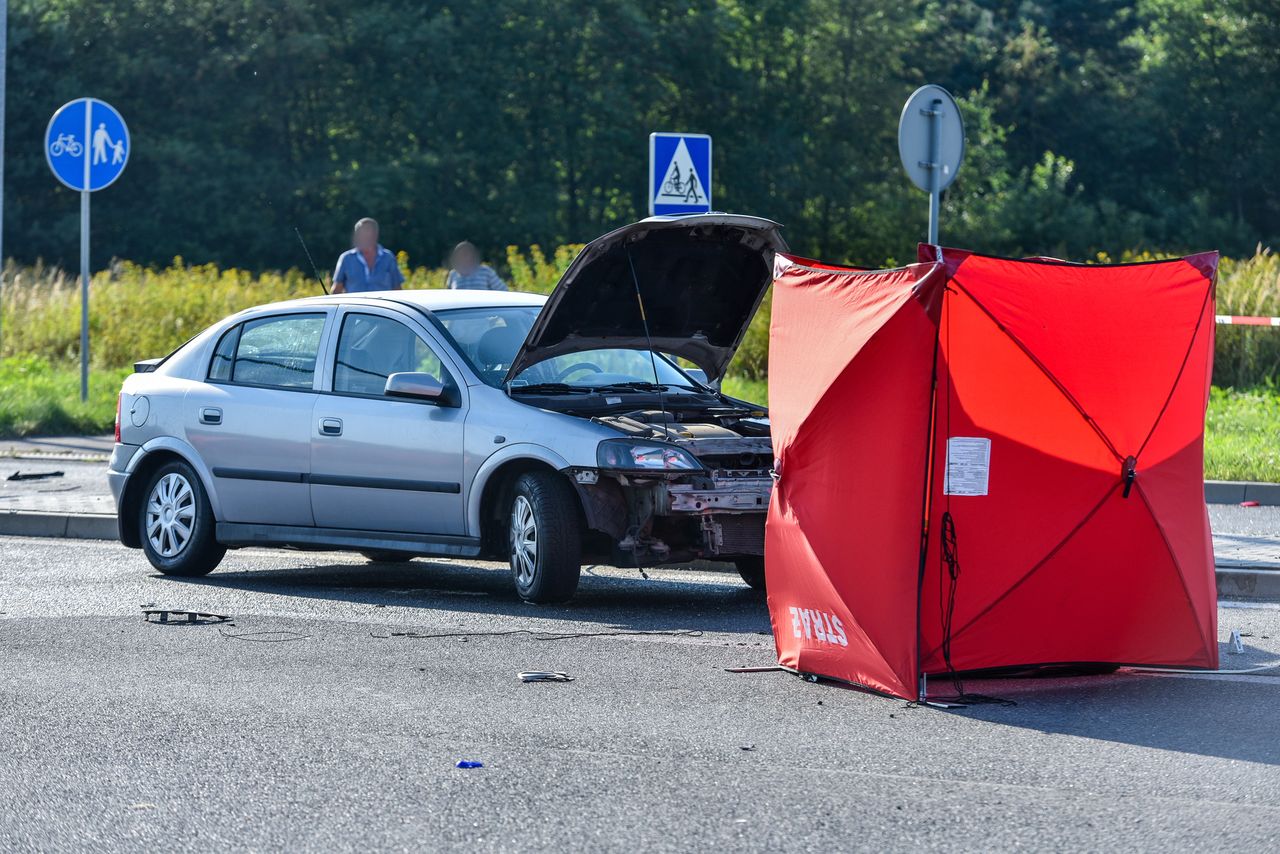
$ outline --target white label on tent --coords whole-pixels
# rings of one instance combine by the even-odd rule
[[[991,441],[987,438],[963,437],[949,437],[947,444],[947,455],[944,486],[944,494],[962,496],[986,496],[988,492]]]

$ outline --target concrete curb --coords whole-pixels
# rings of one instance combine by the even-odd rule
[[[77,539],[118,540],[117,521],[115,515],[64,514],[16,511],[0,512],[0,534],[7,535]]]
[[[1239,504],[1245,501],[1255,501],[1264,506],[1280,506],[1280,484],[1273,483],[1221,481],[1205,481],[1205,499],[1208,504]]]
[[[1252,568],[1218,567],[1215,572],[1219,599],[1248,599],[1271,600],[1280,599],[1280,571],[1268,569]]]

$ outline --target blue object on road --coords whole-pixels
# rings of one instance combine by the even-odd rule
[[[711,211],[712,163],[712,142],[709,134],[651,133],[650,138],[650,151],[649,206],[651,215],[669,215],[707,213]]]
[[[483,768],[484,766],[482,762],[473,760],[460,760],[456,763],[456,767],[460,769],[466,769]]]
[[[44,142],[46,160],[59,182],[76,191],[95,191],[107,187],[117,179],[127,164],[131,146],[127,126],[117,110],[103,101],[92,98],[80,98],[65,104],[53,116],[48,126]]]

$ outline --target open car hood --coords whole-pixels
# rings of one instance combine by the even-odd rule
[[[560,355],[605,348],[649,349],[635,283],[642,297],[654,350],[690,360],[714,380],[721,379],[772,280],[774,253],[787,250],[778,224],[762,218],[724,213],[675,217],[653,217],[610,232],[586,245],[562,276],[505,376],[508,382],[532,364]]]

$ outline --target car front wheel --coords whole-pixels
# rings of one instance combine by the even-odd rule
[[[510,563],[517,592],[523,600],[535,603],[554,603],[569,600],[577,589],[581,568],[581,533],[575,497],[568,483],[559,474],[547,472],[530,472],[520,476],[514,484],[508,522]]]
[[[735,560],[735,565],[743,581],[753,590],[763,592],[766,586],[764,564],[764,558],[760,556],[751,556],[749,557],[741,557]]]
[[[215,522],[207,496],[199,479],[192,468],[184,462],[174,461],[161,466],[152,476],[138,511],[140,539],[149,563],[163,574],[181,576],[197,576],[207,574],[218,565],[227,550],[214,539]]]

